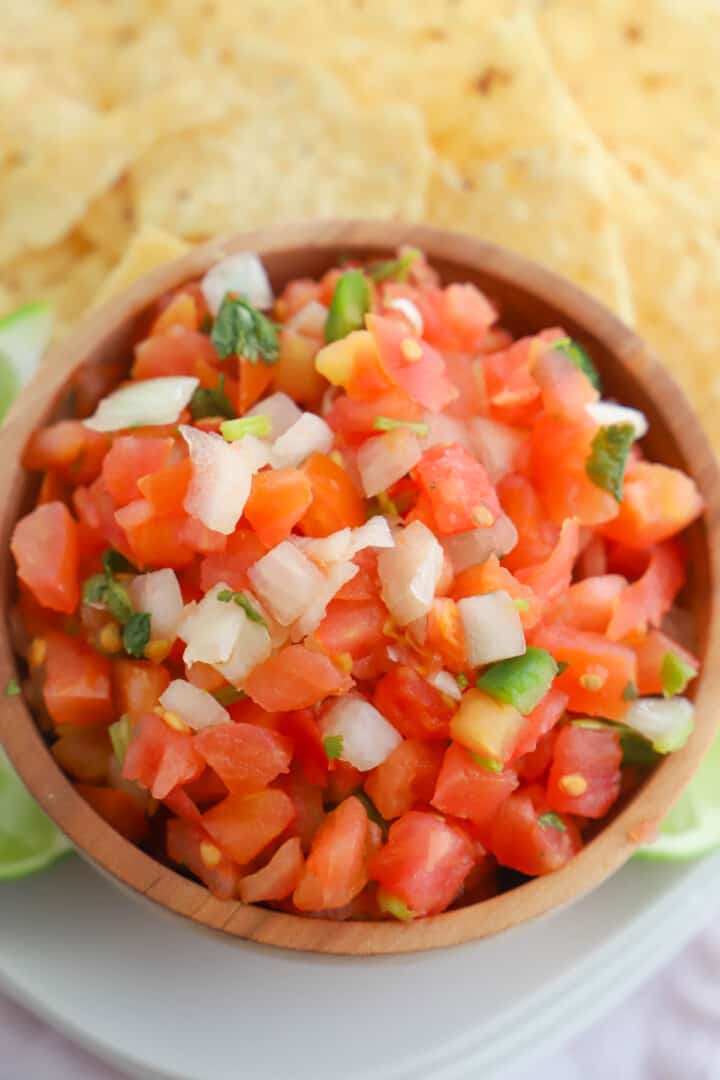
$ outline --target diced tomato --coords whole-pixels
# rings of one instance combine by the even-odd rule
[[[433,412],[439,412],[458,395],[446,375],[444,362],[440,353],[426,342],[413,336],[397,321],[377,315],[369,315],[366,320],[369,329],[375,339],[382,368],[391,381],[404,390],[411,399]]]
[[[629,692],[636,680],[636,668],[635,655],[631,648],[609,641],[603,635],[576,630],[572,627],[546,625],[536,629],[532,640],[533,644],[550,652],[557,661],[567,664],[567,668],[554,681],[554,688],[568,694],[568,710],[616,720],[622,719],[629,705]]]
[[[533,752],[541,739],[545,737],[554,727],[563,715],[568,703],[568,695],[560,690],[553,687],[540,702],[524,719],[524,723],[513,750],[512,760],[516,761],[520,757]]]
[[[520,569],[516,573],[519,581],[529,587],[543,605],[552,602],[569,587],[574,563],[579,551],[579,526],[575,519],[566,519],[562,524],[559,538],[551,553],[543,562]]]
[[[515,574],[520,567],[537,564],[548,558],[557,542],[559,531],[559,526],[549,521],[544,514],[539,497],[529,480],[519,473],[513,473],[506,476],[499,481],[497,489],[501,504],[506,514],[510,517],[518,532],[518,543],[503,559],[504,566]]]
[[[559,869],[567,863],[582,845],[576,826],[569,818],[563,816],[558,823],[551,819],[543,821],[549,810],[542,788],[534,786],[516,791],[501,806],[495,818],[491,831],[491,849],[500,864],[532,876],[539,876]]]
[[[325,617],[315,632],[316,637],[328,655],[348,654],[354,659],[367,655],[387,640],[384,631],[388,615],[387,609],[379,599],[355,600],[343,600],[335,599],[328,606]]]
[[[184,786],[177,786],[170,791],[163,801],[164,806],[174,815],[194,825],[202,826],[202,815],[197,805],[189,795]]]
[[[476,763],[468,750],[452,742],[445,754],[432,801],[433,806],[445,813],[472,821],[479,829],[488,829],[500,805],[518,786],[517,776],[512,768],[505,768],[498,773]]]
[[[77,487],[73,493],[73,504],[80,521],[97,536],[101,546],[112,546],[128,557],[131,555],[127,537],[115,518],[115,508],[111,498],[104,485],[102,477],[98,477],[89,487]]]
[[[244,794],[259,790],[272,782],[279,774],[288,770],[293,750],[291,740],[274,731],[246,723],[234,723],[213,726],[199,732],[194,739],[194,748],[220,777],[231,794]]]
[[[192,465],[188,456],[180,460],[169,464],[138,479],[137,484],[139,495],[149,502],[155,514],[162,516],[173,514],[182,514],[183,504],[192,475]]]
[[[583,525],[598,525],[610,521],[618,515],[618,504],[613,496],[593,483],[586,472],[586,464],[591,452],[591,444],[598,429],[589,417],[572,421],[553,416],[544,415],[534,426],[530,436],[531,478],[541,498],[545,512],[549,518],[560,525],[564,519],[575,517]]]
[[[116,512],[116,520],[124,534],[131,553],[132,561],[141,568],[152,567],[168,567],[177,569],[187,565],[192,561],[194,552],[192,547],[183,537],[183,527],[187,519],[185,515],[156,516],[151,504],[146,499],[137,499]]]
[[[541,612],[541,605],[533,589],[514,575],[493,555],[484,563],[467,568],[456,576],[452,585],[452,595],[457,600],[467,597],[498,591],[505,591],[517,602],[520,618],[525,629],[530,629],[538,622]]]
[[[537,417],[540,409],[540,390],[530,371],[531,362],[544,346],[540,336],[522,338],[512,343],[508,348],[495,351],[483,358],[483,373],[493,418],[506,423],[527,426]]]
[[[303,534],[314,537],[326,536],[347,526],[356,527],[365,522],[364,502],[348,472],[327,455],[314,452],[301,467],[312,488],[312,502],[298,523],[298,528]]]
[[[599,633],[605,633],[620,595],[627,584],[626,578],[616,574],[604,574],[596,576],[590,576],[572,585],[551,603],[545,613],[547,620],[552,623],[576,627],[577,629]]]
[[[266,553],[266,548],[256,534],[247,529],[237,528],[227,541],[226,547],[222,553],[212,554],[203,559],[201,564],[200,581],[201,589],[205,592],[222,581],[233,589],[239,591],[248,587],[247,570]]]
[[[115,705],[118,713],[136,717],[143,713],[150,712],[158,705],[160,696],[170,683],[170,675],[166,668],[159,664],[119,657],[112,664],[112,677]]]
[[[116,507],[120,507],[140,497],[138,482],[141,478],[162,468],[166,463],[173,445],[171,439],[143,438],[131,435],[116,437],[109,451],[104,457],[102,469],[103,482]]]
[[[246,903],[256,903],[264,901],[283,899],[291,895],[297,886],[303,873],[304,861],[300,839],[292,836],[275,853],[267,864],[253,874],[241,878],[238,889],[241,900]]]
[[[198,375],[198,364],[217,365],[219,359],[209,337],[197,331],[180,326],[172,326],[163,333],[150,337],[136,346],[132,377],[141,380],[158,377],[183,375],[188,376]]]
[[[242,357],[238,357],[238,371],[237,408],[238,415],[242,415],[256,403],[265,393],[272,381],[273,375],[273,368],[261,362],[252,362]]]
[[[245,681],[244,690],[257,704],[269,711],[287,711],[305,708],[322,700],[327,696],[345,693],[352,687],[352,680],[338,669],[326,656],[298,644],[284,647],[262,663],[256,666]]]
[[[700,665],[698,659],[676,641],[658,630],[650,630],[634,647],[637,660],[637,688],[640,695],[653,695],[663,693],[662,667],[666,654],[671,653],[697,672]]]
[[[283,714],[279,729],[293,741],[295,759],[300,765],[308,783],[322,786],[327,782],[328,762],[319,725],[312,710],[307,707]]]
[[[47,710],[56,725],[106,724],[112,720],[114,714],[111,689],[111,662],[80,639],[53,630],[45,638],[47,647],[44,689],[44,697]]]
[[[214,896],[222,900],[229,900],[235,895],[237,872],[231,860],[219,850],[212,838],[201,826],[175,818],[167,822],[167,855],[171,861],[185,866],[205,883]]]
[[[53,756],[60,766],[75,779],[90,784],[100,784],[107,781],[112,754],[112,749],[107,728],[103,725],[92,725],[64,727],[59,738],[54,742],[51,749]]]
[[[80,599],[77,525],[64,503],[53,502],[40,505],[16,523],[10,546],[18,568],[18,576],[40,604],[53,610],[69,614],[73,613]]]
[[[358,769],[346,762],[338,760],[330,763],[328,777],[325,788],[325,798],[329,805],[337,804],[360,790],[363,784],[364,776]]]
[[[453,672],[462,672],[467,665],[466,641],[461,617],[455,600],[445,597],[436,597],[428,615],[426,637],[426,646],[439,654],[445,667]]]
[[[180,527],[179,540],[181,544],[189,546],[195,552],[201,554],[215,554],[224,552],[227,544],[227,536],[214,530],[209,529],[197,519],[192,517],[186,517]]]
[[[591,533],[587,539],[580,553],[576,567],[576,574],[580,579],[603,576],[609,573],[606,545],[604,538],[596,533]]]
[[[350,360],[348,376],[342,381],[350,397],[368,400],[376,400],[379,396],[393,391],[394,383],[383,368],[374,338],[368,331],[360,331],[352,334],[334,346],[342,357],[346,344],[350,351],[347,355]]]
[[[282,321],[289,320],[295,314],[313,300],[318,300],[321,288],[318,282],[310,278],[298,278],[287,283],[282,292],[277,298],[275,304],[275,316]]]
[[[92,431],[79,420],[64,420],[33,432],[21,457],[24,468],[31,470],[56,470],[67,480],[77,484],[90,483],[99,475],[104,456],[111,444],[109,435]]]
[[[212,768],[206,767],[198,777],[184,785],[183,789],[196,805],[203,806],[217,802],[226,797],[229,793],[225,785]]]
[[[317,339],[284,327],[279,334],[279,358],[272,368],[272,383],[275,390],[285,392],[297,403],[317,410],[327,385],[326,381],[315,368],[315,358],[320,343]]]
[[[440,319],[451,342],[453,348],[474,352],[482,347],[490,327],[497,320],[497,311],[484,294],[475,286],[469,283],[452,283],[442,290],[439,308]]]
[[[179,327],[196,332],[200,328],[201,315],[195,296],[188,291],[183,290],[174,295],[153,322],[150,332],[150,338],[164,333],[172,327]]]
[[[513,763],[519,778],[523,781],[530,783],[543,780],[552,765],[555,743],[559,732],[555,726],[546,734],[541,736],[534,749],[524,754]]]
[[[57,471],[46,471],[43,477],[37,499],[37,505],[41,505],[46,503],[59,502],[67,503],[69,494],[67,486],[65,482]]]
[[[313,500],[313,493],[309,478],[302,470],[293,468],[263,470],[254,476],[250,495],[245,507],[245,517],[264,544],[269,548],[286,539],[303,516]]]
[[[432,797],[443,757],[443,749],[441,745],[407,738],[378,766],[368,776],[365,782],[365,790],[382,816],[388,820],[399,817],[418,803],[429,803]]]
[[[303,851],[309,851],[315,834],[325,818],[325,813],[322,787],[308,782],[303,771],[293,765],[289,774],[280,778],[276,785],[286,792],[292,800],[296,811],[296,816],[292,825],[292,830],[301,840]]]
[[[244,795],[231,795],[207,811],[203,816],[204,827],[223,851],[236,862],[243,865],[251,861],[292,823],[295,813],[293,802],[284,791],[270,788]]]
[[[194,748],[192,734],[172,728],[156,713],[146,713],[140,717],[134,729],[125,757],[122,774],[125,779],[137,781],[149,790],[155,799],[164,799],[175,786],[185,784],[198,777],[204,768],[205,762]]]
[[[125,791],[78,782],[75,786],[78,792],[109,825],[131,842],[137,844],[142,842],[148,832],[148,821],[137,800]]]
[[[300,911],[321,911],[339,908],[348,903],[361,892],[367,881],[366,861],[370,839],[369,819],[361,802],[352,796],[343,801],[334,811],[327,815],[316,834],[299,882],[293,894],[293,903]]]
[[[453,710],[439,691],[412,668],[406,665],[398,665],[380,679],[375,688],[373,704],[405,738],[430,739],[448,739],[450,730],[449,726]]]
[[[656,627],[660,625],[663,618],[671,608],[676,597],[685,580],[685,560],[679,545],[673,541],[665,541],[652,549],[649,564],[642,577],[622,590],[618,599],[607,630],[608,637],[612,640],[620,640],[633,631],[643,633],[649,625]]]
[[[552,810],[594,818],[603,817],[614,803],[620,793],[622,753],[618,732],[607,729],[595,730],[569,725],[561,730],[555,743],[554,756],[547,787],[548,804]]]
[[[602,533],[631,547],[645,548],[671,537],[689,525],[703,510],[704,502],[693,480],[681,471],[661,464],[642,461],[630,461],[626,469],[623,486],[623,497],[618,514],[614,520],[603,526]]]
[[[429,500],[433,517],[441,534],[449,534],[492,525],[500,514],[501,510],[498,498],[483,466],[457,443],[429,447],[424,453],[420,461],[412,471],[412,475]]]
[[[399,420],[418,421],[422,419],[423,410],[402,391],[394,390],[372,400],[357,399],[342,395],[335,399],[325,418],[330,427],[341,436],[347,444],[353,445],[376,433],[374,423],[379,415]]]
[[[598,392],[592,385],[587,375],[575,365],[571,359],[561,351],[546,344],[538,352],[531,366],[531,375],[540,387],[543,404],[546,414],[568,418],[583,417],[587,405],[598,400],[599,396]]]
[[[475,861],[472,842],[464,831],[433,813],[409,810],[391,826],[387,843],[370,863],[370,876],[379,883],[384,892],[404,903],[409,910],[417,915],[435,914],[445,910],[455,898]]]

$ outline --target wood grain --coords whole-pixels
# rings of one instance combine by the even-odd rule
[[[0,713],[0,739],[29,789],[87,859],[115,880],[154,905],[207,928],[285,948],[344,954],[374,954],[438,948],[494,934],[569,904],[599,884],[631,856],[645,827],[661,820],[693,774],[716,731],[720,675],[720,621],[718,601],[720,574],[720,476],[711,448],[681,390],[646,345],[607,310],[566,281],[507,251],[465,236],[423,227],[361,222],[334,222],[280,227],[217,240],[157,270],[89,317],[70,337],[57,346],[0,431],[0,532],[4,555],[0,569],[0,595],[5,625],[14,587],[9,542],[14,523],[28,505],[30,485],[18,459],[31,432],[60,410],[72,375],[80,365],[113,362],[127,354],[145,308],[159,294],[201,274],[223,254],[243,250],[259,251],[276,289],[293,277],[320,274],[341,256],[381,256],[406,243],[422,248],[445,280],[474,281],[501,305],[502,322],[517,333],[559,324],[586,346],[602,373],[609,394],[643,409],[650,419],[649,456],[684,468],[695,478],[707,502],[706,514],[687,532],[689,576],[684,602],[695,615],[704,670],[696,689],[696,728],[686,747],[663,761],[639,792],[571,863],[560,871],[483,902],[411,924],[346,922],[297,917],[213,898],[206,889],[153,860],[114,832],[80,797],[52,759],[22,698],[5,698]],[[17,673],[7,630],[0,637],[0,686]]]

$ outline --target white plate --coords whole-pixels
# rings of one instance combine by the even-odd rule
[[[0,979],[9,992],[102,1057],[144,1076],[205,1080],[275,1080],[292,1074],[294,1080],[456,1080],[499,1077],[547,1053],[619,1001],[701,928],[720,896],[720,856],[694,865],[633,864],[570,910],[492,940],[425,955],[361,960],[291,954],[208,935],[137,904],[74,857],[43,875],[0,887]]]

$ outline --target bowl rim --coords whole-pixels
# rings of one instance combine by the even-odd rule
[[[406,243],[422,248],[430,262],[448,262],[522,290],[528,298],[561,311],[617,360],[619,367],[642,383],[644,393],[659,412],[707,501],[701,525],[708,550],[708,620],[706,648],[696,696],[696,729],[685,747],[666,758],[611,822],[562,869],[487,900],[410,923],[341,921],[275,912],[235,900],[219,901],[203,887],[149,856],[118,834],[81,798],[50,753],[22,696],[7,698],[0,712],[0,738],[14,767],[42,807],[93,865],[134,893],[197,924],[240,938],[296,950],[362,955],[410,952],[452,945],[490,935],[564,907],[591,890],[625,862],[671,806],[697,768],[716,731],[712,702],[720,690],[720,616],[718,609],[720,546],[716,542],[720,520],[720,472],[711,446],[683,392],[651,349],[601,304],[564,279],[530,261],[503,248],[463,234],[422,226],[375,221],[347,220],[282,225],[217,238],[156,269],[87,316],[72,333],[51,349],[45,364],[13,408],[0,432],[0,452],[9,463],[0,476],[0,502],[6,553],[0,573],[0,603],[6,605],[14,577],[8,543],[26,480],[16,450],[53,410],[71,372],[105,345],[158,295],[201,274],[222,256],[241,250],[257,251],[262,258],[300,250],[330,255],[391,251]],[[6,626],[0,637],[0,688],[18,673]]]

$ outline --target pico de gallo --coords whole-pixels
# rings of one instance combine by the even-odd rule
[[[72,390],[76,415],[36,431],[24,451],[23,465],[40,477],[36,507],[18,522],[11,542],[19,581],[13,628],[28,671],[23,685],[58,761],[84,798],[122,835],[207,886],[214,896],[337,918],[416,919],[493,895],[519,881],[563,868],[661,756],[682,747],[691,732],[693,708],[684,692],[699,670],[673,606],[685,579],[686,559],[679,533],[702,512],[702,496],[683,471],[647,460],[641,444],[649,423],[642,412],[602,397],[601,377],[586,350],[560,327],[517,338],[503,326],[497,306],[472,283],[443,283],[419,251],[404,248],[388,261],[346,262],[319,277],[291,280],[276,297],[262,263],[252,252],[229,256],[152,305],[126,366],[82,369]]]

